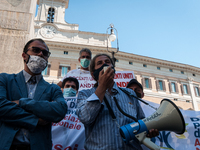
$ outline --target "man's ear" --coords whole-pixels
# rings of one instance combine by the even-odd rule
[[[26,62],[27,58],[27,54],[23,52],[22,55],[24,62]]]
[[[144,93],[142,93],[141,96],[142,99],[144,97]]]
[[[92,71],[91,74],[91,75],[95,81],[95,79]]]
[[[80,64],[80,56],[78,60],[79,62]]]

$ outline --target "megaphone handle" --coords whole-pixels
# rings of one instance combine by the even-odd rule
[[[151,139],[146,137],[146,131],[145,131],[141,133],[136,135],[136,137],[140,142],[140,143],[144,144],[144,145],[152,150],[160,150],[160,147],[156,145],[156,144],[151,141]]]
[[[152,150],[160,150],[160,147],[156,145],[156,144],[151,141],[151,139],[146,137],[142,142],[143,144]]]

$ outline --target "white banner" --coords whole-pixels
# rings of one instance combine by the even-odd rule
[[[79,120],[76,114],[75,115],[77,104],[77,98],[75,97],[67,98],[65,98],[66,101],[68,106],[68,110],[66,115],[64,119],[58,123],[52,123],[52,150],[84,150],[85,132],[84,126]]]
[[[92,77],[90,74],[86,74],[76,75],[72,74],[70,75],[69,76],[69,77],[73,77],[78,79],[79,83],[79,91],[85,89],[89,89],[93,87],[96,82]],[[116,81],[117,86],[122,87],[126,87],[126,86],[131,79],[135,78],[134,75],[133,71],[116,71],[114,79],[115,83]]]

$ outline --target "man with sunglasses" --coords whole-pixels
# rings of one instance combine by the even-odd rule
[[[51,122],[58,122],[63,119],[67,111],[67,106],[63,97],[62,92],[58,86],[54,84],[50,84],[43,79],[41,73],[47,65],[50,54],[48,47],[42,39],[31,39],[25,46],[22,55],[24,62],[24,70],[23,70],[17,74],[8,74],[4,73],[0,74],[0,140],[1,149],[8,150],[34,150],[38,149],[45,150],[51,150],[52,146],[51,139]]]
[[[75,69],[68,72],[61,80],[57,85],[61,87],[62,87],[62,83],[64,79],[71,76],[74,77],[74,76],[78,77],[83,75],[87,75],[90,76],[89,67],[92,55],[91,51],[89,49],[85,48],[83,49],[79,52],[79,56],[78,60],[81,66],[81,68],[79,69]]]

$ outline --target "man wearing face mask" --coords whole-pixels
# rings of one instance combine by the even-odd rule
[[[86,74],[89,75],[90,75],[89,68],[90,63],[92,55],[91,51],[89,49],[85,48],[83,49],[79,52],[79,56],[78,60],[81,66],[81,68],[79,69],[75,69],[68,72],[61,80],[57,85],[61,87],[62,87],[62,83],[65,78],[72,76],[72,77],[74,76],[78,77]]]
[[[66,115],[64,119],[58,123],[57,124],[55,123],[52,124],[52,137],[53,145],[52,150],[56,149],[56,145],[58,144],[62,145],[63,150],[64,149],[67,147],[70,149],[75,149],[82,150],[84,149],[85,133],[84,125],[79,121],[78,117],[75,112],[76,112],[77,102],[77,98],[76,96],[78,92],[79,87],[79,83],[77,79],[72,77],[68,77],[63,80],[62,87],[63,95],[65,99],[68,106],[68,110]],[[65,124],[64,126],[61,124]],[[59,125],[60,123],[60,127]]]
[[[65,78],[62,84],[62,88],[61,89],[63,93],[64,98],[71,97],[76,97],[76,95],[78,92],[79,87],[79,83],[77,79],[72,77],[68,77],[66,78]]]
[[[120,105],[122,110],[138,119],[144,118],[144,114],[137,100],[131,98],[121,90],[119,89],[114,81],[115,69],[114,71],[112,59],[106,54],[99,54],[94,57],[91,62],[90,67],[90,72],[92,76],[97,82],[95,85],[95,87],[87,90],[83,90],[79,92],[77,100],[78,101],[77,114],[81,122],[84,124],[85,128],[86,141],[85,142],[85,149],[100,150],[109,150],[107,149],[114,150],[134,150],[132,149],[138,150],[142,149],[140,145],[137,141],[133,141],[131,144],[127,145],[123,142],[119,132],[119,127],[133,122],[133,120],[123,115],[117,108],[115,103],[115,99],[117,100],[119,105]],[[113,119],[113,114],[112,116],[108,109],[109,105],[112,108],[115,119]],[[131,89],[126,90],[135,94]],[[109,67],[105,70],[104,67]],[[108,104],[105,104],[107,100]]]
[[[130,80],[126,87],[127,88],[129,88],[133,90],[136,94],[138,98],[143,98],[144,96],[143,88],[141,84],[135,79],[131,79],[133,80]]]
[[[24,62],[24,70],[23,70],[17,74],[11,74],[1,73],[0,76],[0,130],[0,144],[1,149],[8,150],[34,150],[38,149],[47,150],[51,150],[52,145],[51,140],[51,122],[58,122],[63,119],[67,111],[67,106],[62,94],[62,92],[58,86],[54,84],[50,84],[43,79],[41,72],[46,68],[50,54],[48,47],[42,39],[31,39],[25,46],[22,55]]]

